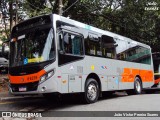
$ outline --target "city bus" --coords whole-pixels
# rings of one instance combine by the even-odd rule
[[[129,38],[107,31],[102,30],[92,26],[61,16],[54,14],[46,15],[33,18],[20,23],[13,27],[9,44],[10,45],[9,78],[10,83],[9,87],[12,94],[17,95],[40,94],[46,95],[49,94],[57,94],[80,93],[86,103],[95,103],[104,91],[125,91],[129,94],[140,94],[144,88],[150,88],[154,83],[154,78],[153,65],[150,46],[133,40]]]

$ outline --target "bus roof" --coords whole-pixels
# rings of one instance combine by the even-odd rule
[[[100,29],[86,24],[76,21],[72,19],[68,18],[55,14],[52,15],[54,16],[53,17],[58,19],[56,20],[62,20],[70,24],[74,24],[73,25],[81,28],[86,29],[97,32],[103,34],[110,36],[114,38],[116,38],[130,42],[133,42],[140,45],[145,47],[150,48],[150,46],[143,43],[141,43],[137,41],[131,39],[127,37],[120,35],[117,34],[109,31]]]
[[[133,42],[139,45],[143,46],[147,48],[150,48],[150,46],[143,43],[141,43],[137,41],[131,39],[127,37],[114,33],[107,30],[103,30],[92,26],[87,24],[82,23],[72,19],[68,18],[55,14],[53,14],[54,19],[60,20],[61,22],[61,20],[65,21],[65,22],[81,28],[90,30],[96,32],[107,35],[108,36],[112,36],[110,37],[116,38],[130,42]],[[44,16],[48,16],[52,14],[48,14],[48,15],[37,16],[30,19],[33,19],[39,18]],[[14,26],[15,27],[20,24],[22,24],[27,21],[29,20],[29,19],[27,20],[26,20]]]

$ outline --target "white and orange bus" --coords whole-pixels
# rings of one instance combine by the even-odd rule
[[[41,16],[27,20],[15,26],[14,27],[11,34],[10,47],[10,56],[9,71],[10,89],[11,93],[15,95],[38,94],[42,94],[46,95],[50,93],[58,93],[62,94],[73,93],[83,93],[84,99],[87,103],[91,103],[96,102],[103,91],[116,91],[125,90],[129,94],[140,94],[144,88],[150,88],[154,83],[154,78],[153,65],[150,46],[135,41],[123,36],[107,31],[102,30],[55,14]]]

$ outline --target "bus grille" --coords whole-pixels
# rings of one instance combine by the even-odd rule
[[[33,82],[33,83],[19,84],[11,84],[11,88],[13,92],[22,92],[33,91],[37,90],[38,84],[40,82]],[[26,88],[26,91],[22,91],[18,90],[21,88],[19,87],[23,87]]]

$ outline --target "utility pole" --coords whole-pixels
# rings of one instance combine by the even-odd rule
[[[58,3],[58,14],[61,15],[62,15],[63,11],[63,0],[59,0]]]

